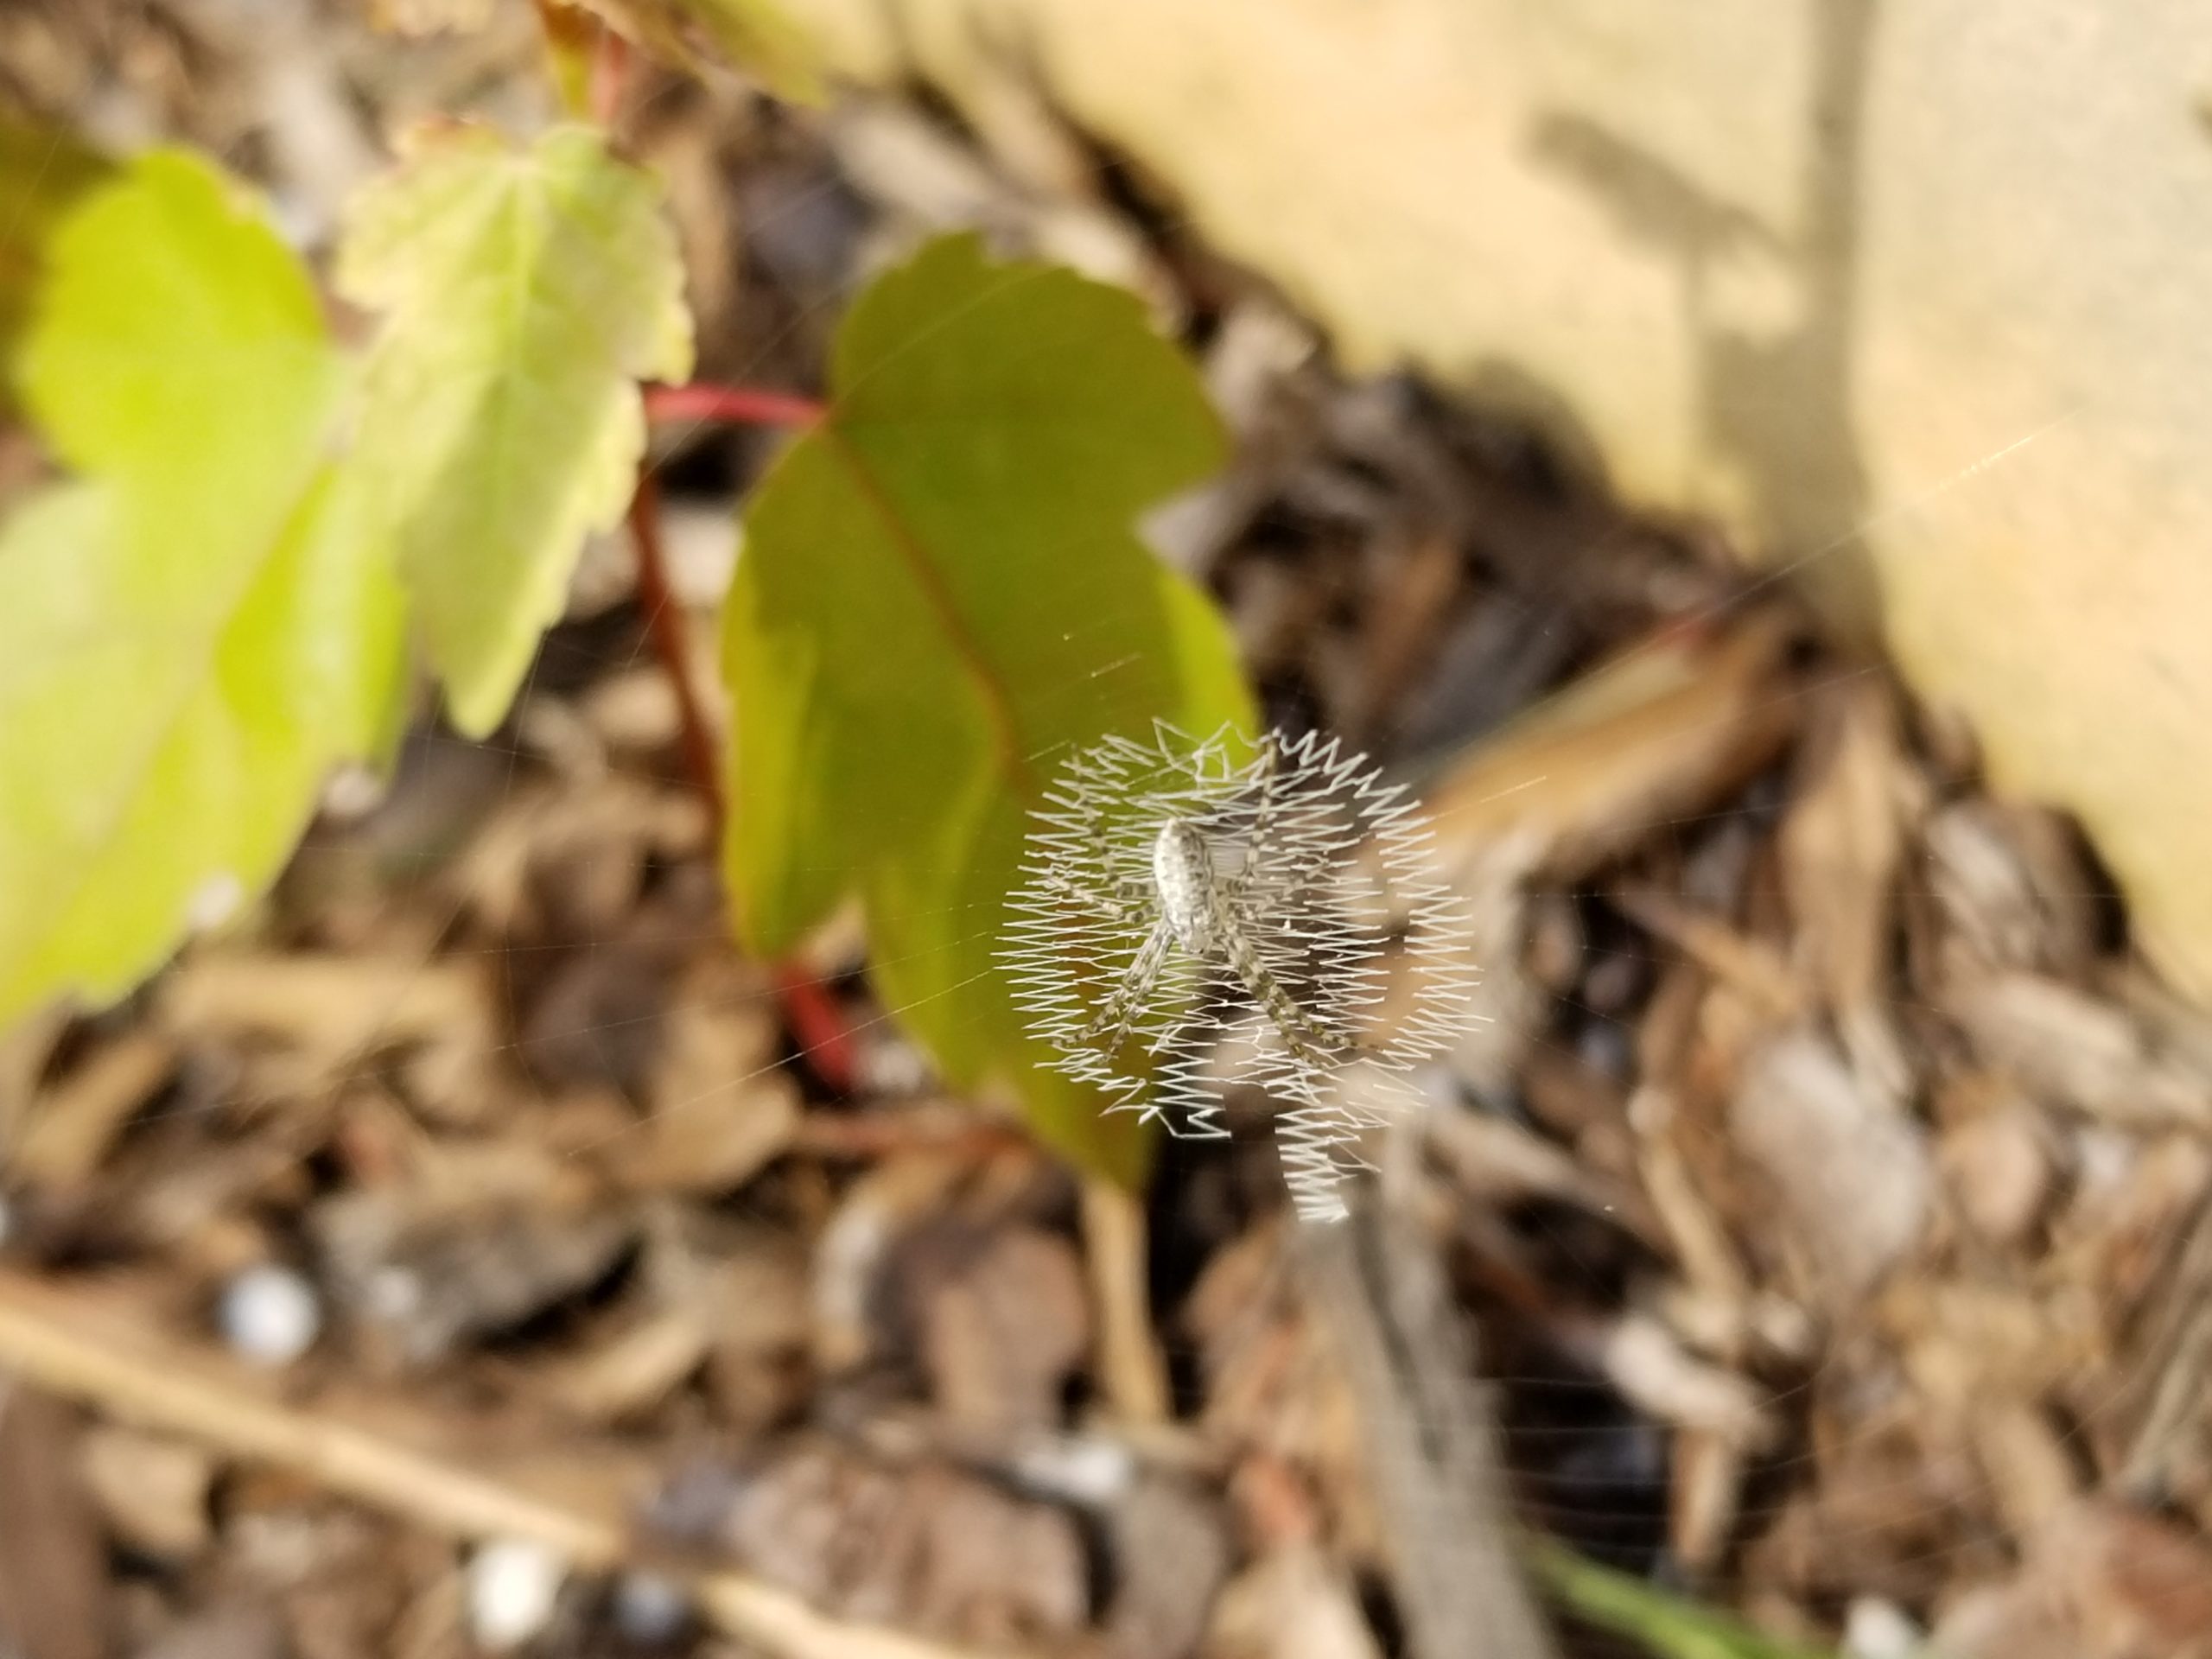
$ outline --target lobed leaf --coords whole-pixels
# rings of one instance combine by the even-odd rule
[[[687,376],[692,342],[677,248],[651,176],[612,157],[594,131],[560,126],[524,150],[480,128],[445,127],[419,131],[400,170],[365,190],[350,213],[336,279],[347,298],[388,314],[369,365],[354,460],[381,512],[456,726],[475,736],[496,728],[514,698],[543,629],[557,618],[586,536],[616,524],[630,495],[646,435],[637,380]]]
[[[1196,378],[1128,295],[1040,264],[992,264],[972,236],[944,238],[878,282],[855,303],[838,334],[827,416],[789,448],[754,495],[724,621],[723,668],[735,708],[726,868],[741,933],[757,951],[783,953],[850,891],[864,898],[878,990],[958,1084],[1012,1079],[1041,1132],[1090,1165],[1128,1178],[1141,1166],[1141,1141],[1127,1116],[1102,1119],[1096,1095],[1049,1071],[1015,1010],[995,957],[1031,810],[1061,757],[1114,731],[1144,735],[1159,718],[1198,731],[1251,724],[1252,709],[1223,621],[1203,595],[1148,555],[1130,528],[1138,512],[1217,466],[1224,440]]]
[[[390,729],[401,683],[400,602],[353,481],[324,459],[345,377],[306,274],[254,205],[206,164],[185,154],[154,152],[90,196],[53,238],[43,303],[22,352],[22,391],[29,412],[58,452],[85,475],[39,493],[0,531],[0,1020],[63,988],[105,1000],[150,969],[191,922],[264,887],[297,836],[332,763],[373,751]]]

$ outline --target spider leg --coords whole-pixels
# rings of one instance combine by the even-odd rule
[[[1121,982],[1079,1034],[1079,1040],[1088,1043],[1105,1036],[1107,1048],[1117,1047],[1127,1036],[1137,1009],[1149,998],[1175,936],[1165,918],[1155,922]]]
[[[1294,1054],[1308,1065],[1325,1067],[1332,1063],[1336,1042],[1309,1016],[1293,995],[1267,967],[1242,931],[1232,930],[1228,946],[1228,961],[1238,980]]]
[[[1226,879],[1224,885],[1230,897],[1242,897],[1251,883],[1255,864],[1272,841],[1279,798],[1277,787],[1280,780],[1279,748],[1274,732],[1268,733],[1262,741],[1261,769],[1257,798],[1249,830],[1246,836],[1243,864],[1235,876]]]
[[[1149,873],[1122,876],[1116,884],[1115,891],[1116,900],[1125,907],[1147,906],[1156,895],[1156,882]]]

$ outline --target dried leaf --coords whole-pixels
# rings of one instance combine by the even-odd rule
[[[1802,969],[1832,1015],[1859,1074],[1902,1097],[1910,1082],[1901,1042],[1888,1014],[1887,967],[1894,916],[1891,896],[1904,847],[1900,808],[1904,772],[1891,698],[1880,684],[1860,681],[1817,702],[1808,735],[1802,783],[1781,829],[1778,846],[1784,892],[1797,928],[1796,944]]]
[[[9,1154],[8,1166],[14,1180],[65,1190],[80,1186],[92,1177],[115,1139],[170,1074],[177,1061],[175,1046],[164,1037],[140,1030],[98,1053],[38,1098],[22,1135]]]

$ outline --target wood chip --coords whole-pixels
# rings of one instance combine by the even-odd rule
[[[1900,805],[1906,792],[1893,698],[1885,684],[1862,678],[1834,686],[1815,701],[1801,761],[1801,780],[1777,839],[1783,886],[1796,925],[1795,949],[1802,972],[1834,1019],[1859,1074],[1902,1097],[1910,1084],[1903,1046],[1888,1014],[1888,963],[1894,914],[1891,900],[1904,844]]]
[[[2099,1120],[2134,1128],[2212,1126],[2212,1084],[2191,1065],[2153,1051],[2145,1032],[2120,1007],[2056,980],[2023,973],[1963,976],[1943,990],[1943,1005],[1965,1029],[1985,1062],[2009,1071],[2022,1085],[2043,1099]]]
[[[1864,1089],[1834,1051],[1809,1034],[1794,1033],[1772,1039],[1750,1057],[1731,1105],[1729,1124],[1733,1141],[1773,1183],[1782,1200],[1780,1218],[1833,1308],[1865,1294],[1919,1240],[1935,1185],[1931,1159],[1923,1130]]]
[[[692,1310],[677,1309],[657,1314],[582,1354],[567,1357],[543,1369],[539,1378],[549,1396],[584,1421],[604,1425],[618,1422],[655,1406],[703,1363],[711,1345],[704,1322]]]
[[[1223,1659],[1382,1659],[1382,1649],[1363,1616],[1357,1592],[1343,1568],[1312,1544],[1294,1544],[1280,1548],[1241,1575],[1224,1593],[1213,1622],[1207,1650]]]
[[[1938,1160],[1952,1195],[1969,1225],[1988,1243],[2003,1248],[2023,1243],[2041,1216],[2054,1190],[2056,1178],[2054,1138],[2048,1126],[2032,1107],[2001,1089],[1986,1104],[1968,1112],[1952,1111],[1940,1135]]]
[[[180,1563],[197,1554],[213,1535],[210,1504],[218,1465],[203,1447],[177,1440],[111,1426],[95,1428],[85,1436],[83,1459],[84,1477],[111,1530],[126,1545],[161,1560]]]
[[[911,1247],[919,1262],[910,1268],[921,1329],[923,1355],[937,1404],[955,1422],[969,1427],[1034,1428],[1057,1423],[1067,1379],[1089,1355],[1091,1322],[1084,1279],[1072,1249],[1058,1236],[1028,1228],[1006,1228],[979,1241],[923,1234]]]
[[[724,1527],[725,1541],[739,1560],[763,1578],[849,1617],[899,1624],[981,1643],[1066,1635],[1084,1625],[1091,1590],[1085,1557],[1071,1517],[1057,1507],[1026,1502],[936,1463],[889,1468],[811,1437],[789,1445],[744,1478]]]
[[[324,1202],[315,1213],[315,1229],[333,1290],[358,1322],[388,1334],[405,1362],[420,1365],[442,1356],[462,1342],[516,1325],[604,1275],[635,1236],[636,1220],[626,1211],[565,1197],[553,1188],[445,1192],[419,1186],[356,1190]]]
[[[1771,616],[1751,620],[1716,640],[1670,633],[1636,647],[1518,718],[1455,764],[1429,792],[1427,804],[1446,863],[1510,844],[1526,861],[1566,880],[1587,872],[1659,820],[1700,813],[1775,756],[1795,723],[1782,668],[1789,627]]]
[[[97,1170],[117,1138],[175,1069],[177,1052],[171,1039],[159,1033],[138,1030],[100,1051],[35,1100],[25,1128],[7,1160],[14,1179],[67,1192],[81,1187]]]
[[[1105,1640],[1111,1652],[1133,1659],[1179,1659],[1199,1648],[1215,1599],[1232,1566],[1233,1552],[1220,1503],[1197,1485],[1161,1475],[1148,1475],[1134,1481],[1104,1517],[1104,1532],[1116,1587],[1104,1614]]]

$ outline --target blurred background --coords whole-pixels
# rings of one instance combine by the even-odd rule
[[[1393,1137],[1371,1238],[1316,1250],[1290,1220],[1263,1101],[1238,1097],[1232,1142],[1161,1142],[1134,1193],[943,1072],[876,989],[855,913],[771,963],[733,944],[717,861],[718,615],[744,540],[742,505],[788,436],[687,406],[652,426],[648,559],[630,524],[590,536],[512,711],[475,739],[415,698],[384,766],[338,770],[283,871],[122,1000],[49,998],[0,1033],[0,1655],[34,1659],[606,1655],[1526,1659],[1540,1655],[2149,1659],[2212,1652],[2212,36],[2190,3],[1508,0],[7,0],[0,5],[0,312],[34,310],[41,205],[65,173],[176,143],[258,188],[285,242],[325,277],[350,202],[417,122],[466,118],[526,139],[582,111],[664,181],[704,385],[821,397],[838,321],[874,276],[954,229],[1126,289],[1192,360],[1230,439],[1226,466],[1142,520],[1148,547],[1217,601],[1264,718],[1341,735],[1415,788],[1480,937],[1482,1023],[1419,1080],[1428,1109]],[[0,428],[0,513],[16,511],[77,455],[22,417]],[[323,288],[341,342],[372,323]],[[43,812],[18,772],[0,814]]]

